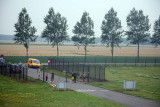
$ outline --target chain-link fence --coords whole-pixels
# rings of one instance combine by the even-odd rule
[[[67,73],[76,73],[79,74],[77,75],[84,74],[88,77],[87,78],[88,83],[91,79],[92,82],[92,80],[97,81],[105,81],[105,66],[96,65],[92,65],[83,63],[84,64],[76,62],[71,62],[67,61],[66,63],[66,61],[61,59],[62,60],[55,58],[51,58],[50,60],[50,64],[49,62],[48,67],[59,71],[67,71]]]
[[[26,66],[22,66],[17,64],[13,64],[9,66],[7,64],[5,65],[1,65],[0,68],[0,74],[6,76],[13,78],[20,79],[18,80],[23,80],[27,81],[28,68]]]
[[[82,63],[93,64],[98,64],[106,66],[110,65],[119,66],[117,65],[129,66],[127,65],[136,66],[151,66],[149,65],[155,66],[159,66],[160,64],[160,57],[139,57],[139,60],[138,57],[132,57],[118,56],[114,56],[112,60],[112,57],[108,56],[87,56],[86,59],[86,63],[85,61],[85,57],[81,56],[60,56],[62,57],[58,57],[59,60],[64,60],[65,62],[69,62],[67,61],[72,62]],[[57,57],[55,57],[56,58],[57,60]]]

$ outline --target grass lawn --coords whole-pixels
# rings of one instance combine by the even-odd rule
[[[160,67],[106,67],[106,71],[105,76],[106,80],[109,80],[106,82],[95,82],[89,83],[89,84],[103,88],[120,92],[127,94],[128,94],[145,98],[153,100],[158,101],[160,102]],[[124,80],[132,81],[136,81],[136,90],[131,90],[125,91],[123,87],[124,87]]]
[[[29,78],[27,82],[18,81],[14,79],[0,75],[0,107],[23,107],[31,107],[35,106],[46,107],[87,107],[107,107],[105,106],[112,107],[119,107],[123,106],[103,99],[92,96],[78,92],[72,91],[55,91],[56,89],[48,85],[50,84],[46,83],[42,83],[41,81],[30,78]]]

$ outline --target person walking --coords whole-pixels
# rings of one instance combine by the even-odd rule
[[[76,84],[76,75],[77,75],[75,71],[74,76],[74,81]]]
[[[87,82],[86,81],[86,76],[84,72],[83,77],[83,83]]]
[[[72,71],[72,81],[74,81],[74,75]]]
[[[82,78],[83,76],[80,72],[80,82],[82,82]]]
[[[48,73],[46,76],[46,83],[48,80]]]

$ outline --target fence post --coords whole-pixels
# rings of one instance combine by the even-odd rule
[[[104,69],[104,76],[103,74],[104,78],[104,82],[105,80],[105,66]]]
[[[63,71],[64,69],[64,59],[63,61]]]
[[[20,80],[21,78],[22,68],[20,68],[19,77]]]
[[[58,70],[60,70],[60,60],[59,58],[59,63]]]
[[[95,81],[96,79],[96,64],[95,66]]]
[[[88,79],[88,83],[89,83],[90,75],[89,77],[90,71],[90,65],[88,65],[88,77],[87,75]]]
[[[146,62],[147,56],[145,59],[145,68],[146,66]]]
[[[26,65],[26,82],[28,79],[28,67]]]
[[[68,73],[69,71],[69,60],[68,62]]]
[[[11,74],[12,70],[11,65],[9,69],[10,75],[11,78]]]
[[[99,82],[100,80],[100,65],[99,67]]]
[[[24,66],[23,68],[23,82],[24,80]]]
[[[68,77],[67,73],[67,69],[66,72],[66,83],[67,81],[67,75]]]
[[[106,65],[106,57],[105,59],[105,67]]]
[[[84,73],[84,68],[85,64],[83,64],[83,75]]]
[[[15,66],[14,77],[15,79],[16,69],[16,64]]]
[[[45,71],[45,66],[43,64],[43,81],[44,83]]]
[[[6,77],[8,65],[6,65],[5,74]]]

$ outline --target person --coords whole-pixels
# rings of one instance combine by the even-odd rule
[[[80,72],[80,82],[82,82],[82,78],[83,76]]]
[[[51,78],[51,84],[54,80],[54,73],[52,73]]]
[[[48,80],[48,73],[46,76],[46,83]]]
[[[83,77],[83,81],[85,84],[86,80],[86,76],[84,72]]]
[[[74,81],[74,75],[72,71],[72,81]]]
[[[76,75],[77,75],[75,71],[74,76],[74,81],[76,84]]]

